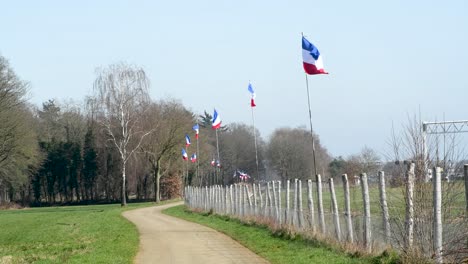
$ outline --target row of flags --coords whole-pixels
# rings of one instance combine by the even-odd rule
[[[189,160],[188,155],[185,149],[183,147],[182,152],[182,156],[183,160],[188,160],[188,158]],[[196,153],[193,153],[190,158],[190,161],[193,163],[197,161],[197,158]]]
[[[329,74],[324,70],[323,61],[321,55],[319,51],[316,46],[315,46],[303,36],[302,39],[302,48],[303,66],[305,73],[310,75],[323,74]],[[220,128],[222,122],[219,114],[215,108],[212,121],[212,129],[216,130]],[[256,106],[255,100],[256,94],[250,81],[247,89],[251,96],[250,101],[250,105],[252,108]],[[246,180],[251,177],[247,173],[237,170],[236,170],[233,177],[238,176],[242,180]],[[195,124],[192,128],[195,132],[195,137],[198,141],[199,135],[199,125]],[[191,141],[189,136],[187,133],[185,136],[185,144],[187,149],[191,145]],[[210,164],[214,167],[221,167],[219,160],[213,159]],[[185,149],[183,147],[182,152],[182,156],[183,160],[189,160],[188,155]],[[195,163],[197,160],[197,156],[194,152],[190,158],[191,163]]]
[[[215,130],[220,128],[222,122],[220,117],[215,108],[214,111],[212,122],[212,129]],[[195,137],[198,141],[199,137],[199,124],[195,124],[192,128],[195,132]],[[185,145],[187,149],[191,144],[191,140],[189,135],[185,133]],[[182,156],[183,160],[188,160],[188,155],[185,149],[183,147],[182,152]],[[190,159],[192,162],[196,162],[196,153],[194,153],[191,157]],[[219,162],[220,161],[217,161],[218,167],[220,167]],[[215,163],[214,159],[212,163]],[[211,165],[214,166],[214,164]]]

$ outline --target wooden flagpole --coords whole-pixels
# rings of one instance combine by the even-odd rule
[[[214,165],[217,167],[214,169],[218,172],[218,170],[217,168],[219,167],[217,166],[221,164],[220,159],[219,146],[218,133],[218,129],[215,129],[216,139],[217,155],[217,164]],[[217,182],[218,180],[218,173],[217,173],[216,172],[216,180]]]
[[[254,142],[255,150],[256,166],[257,178],[259,181],[259,171],[258,154],[257,145],[256,130],[255,123],[254,112],[254,108],[255,107],[251,106],[252,120],[253,126]]]
[[[309,89],[308,78],[307,73],[305,73],[306,85],[307,91],[308,107],[309,115],[310,129],[312,142],[313,158],[314,172],[316,177],[318,175],[317,171],[316,160],[315,147],[315,143],[313,131],[312,118],[310,100],[310,94]],[[301,33],[302,37],[304,36],[302,31]]]
[[[199,149],[199,129],[200,131],[199,126],[197,122],[198,130],[198,131],[196,135],[197,145],[197,149],[196,153],[197,157],[197,171],[196,176],[198,180],[200,180],[199,175],[199,160],[200,156]]]
[[[315,149],[315,143],[313,131],[312,117],[311,113],[310,96],[308,81],[307,73],[305,74],[306,80],[307,95],[308,103],[309,119],[310,125],[310,129],[312,141],[313,158],[314,172],[316,176],[317,174],[316,158]]]

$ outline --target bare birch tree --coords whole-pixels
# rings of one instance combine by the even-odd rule
[[[94,89],[96,100],[99,106],[99,115],[98,120],[104,128],[109,138],[115,145],[120,155],[122,165],[121,170],[122,175],[121,194],[121,205],[126,207],[126,165],[129,159],[139,147],[145,137],[153,131],[145,130],[142,125],[142,116],[149,104],[150,99],[148,94],[149,84],[145,71],[139,67],[120,63],[115,64],[103,69],[98,70],[97,77],[94,83]]]

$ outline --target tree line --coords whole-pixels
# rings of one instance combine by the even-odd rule
[[[214,167],[211,162],[217,158],[215,132],[211,128],[212,117],[209,110],[202,113],[194,113],[177,100],[151,99],[149,95],[150,81],[142,67],[121,63],[98,69],[95,82],[90,84],[94,91],[80,102],[48,100],[39,107],[29,103],[27,99],[29,84],[15,73],[5,58],[0,58],[0,201],[15,201],[27,205],[61,204],[99,202],[120,202],[124,205],[127,199],[138,200],[156,200],[171,198],[180,194],[185,184],[197,185],[226,184],[240,181],[238,171],[249,173],[249,181],[262,181],[272,179],[310,178],[313,173],[311,133],[305,127],[293,128],[278,128],[265,141],[256,130],[258,151],[258,172],[255,155],[253,126],[242,123],[224,123],[219,131],[219,143],[220,161]],[[328,175],[332,158],[320,140],[315,134],[318,171]],[[192,143],[187,149],[191,156],[197,149],[192,126],[197,123],[201,126],[198,142],[198,161],[193,163],[182,159],[181,150],[185,145],[184,135],[192,136]]]

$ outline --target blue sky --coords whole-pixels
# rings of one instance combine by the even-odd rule
[[[96,68],[121,61],[144,66],[151,81],[151,96],[155,99],[171,98],[178,99],[197,114],[217,108],[224,123],[239,122],[252,123],[247,85],[251,81],[257,93],[256,124],[263,137],[267,138],[275,128],[307,126],[308,120],[305,80],[301,58],[301,31],[320,49],[328,75],[309,76],[314,128],[332,155],[347,155],[359,152],[365,145],[382,153],[386,152],[392,124],[397,128],[406,123],[408,115],[420,114],[424,120],[451,120],[468,119],[468,1],[268,1],[110,1],[1,1],[0,22],[2,29],[0,40],[0,54],[9,59],[17,74],[31,83],[31,102],[37,105],[51,98],[81,100],[91,92]]]

